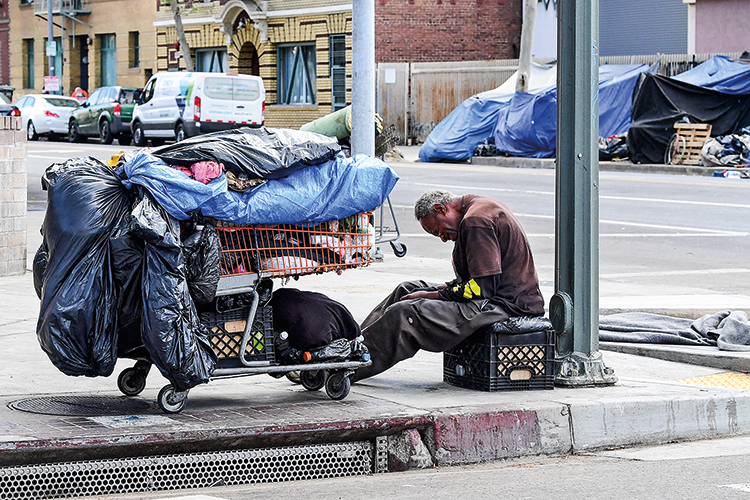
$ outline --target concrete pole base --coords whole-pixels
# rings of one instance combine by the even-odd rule
[[[604,366],[601,353],[598,351],[589,356],[579,353],[573,353],[556,359],[555,385],[565,387],[583,387],[610,386],[615,384],[618,380],[613,369]]]

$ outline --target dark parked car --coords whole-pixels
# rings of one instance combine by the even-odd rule
[[[14,105],[10,103],[10,102],[5,95],[0,93],[0,116],[21,116],[20,110]]]
[[[132,140],[130,125],[137,89],[125,87],[114,86],[112,87],[102,87],[94,91],[81,106],[71,114],[68,130],[68,137],[70,142],[80,142],[91,136],[98,137],[101,143],[110,145],[115,137],[121,145],[129,145]]]

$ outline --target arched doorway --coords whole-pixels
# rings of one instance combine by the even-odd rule
[[[258,76],[260,76],[259,65],[259,58],[257,50],[254,44],[250,41],[246,41],[241,46],[238,57],[238,68],[237,72],[241,74],[248,74]]]

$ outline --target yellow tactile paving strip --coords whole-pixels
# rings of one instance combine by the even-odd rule
[[[732,372],[724,372],[722,373],[700,377],[679,380],[675,381],[679,383],[701,385],[727,388],[742,389],[750,389],[750,375],[742,373]]]

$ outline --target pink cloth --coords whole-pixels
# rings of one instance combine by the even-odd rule
[[[194,179],[207,185],[212,180],[220,176],[224,171],[224,165],[213,161],[202,161],[194,164],[190,167]]]
[[[191,178],[193,178],[193,173],[190,169],[190,168],[182,166],[173,166],[174,169],[179,171]]]

